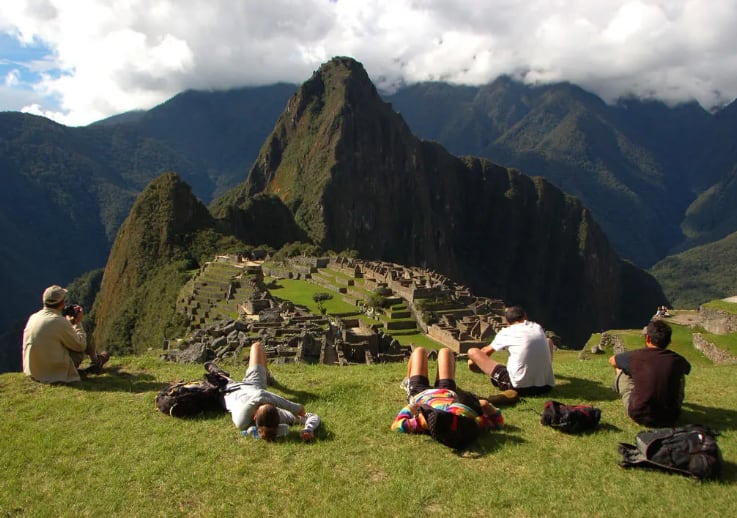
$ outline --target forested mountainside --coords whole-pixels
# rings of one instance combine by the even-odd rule
[[[737,230],[737,210],[732,202],[737,175],[737,102],[713,115],[694,103],[670,107],[660,102],[625,99],[614,105],[608,105],[599,98],[571,84],[558,84],[533,87],[502,77],[490,84],[479,87],[456,86],[440,83],[424,83],[405,88],[386,98],[403,117],[418,137],[439,141],[452,153],[486,157],[506,166],[518,168],[528,174],[542,176],[563,190],[578,197],[592,212],[620,254],[641,266],[648,267],[668,255],[697,244],[721,238]]]

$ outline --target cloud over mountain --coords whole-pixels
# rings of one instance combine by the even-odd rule
[[[35,51],[34,59],[0,59],[0,108],[42,114],[68,125],[80,125],[131,109],[148,108],[185,89],[219,89],[284,81],[300,83],[332,55],[348,55],[359,59],[380,89],[429,79],[468,84],[487,83],[503,73],[528,82],[571,81],[609,100],[625,95],[653,97],[672,102],[696,99],[707,108],[737,98],[737,46],[732,28],[737,25],[737,4],[730,0],[555,1],[394,0],[384,1],[273,0],[269,2],[214,0],[129,0],[125,2],[41,0],[18,0],[0,4],[0,49],[4,57],[21,46]]]

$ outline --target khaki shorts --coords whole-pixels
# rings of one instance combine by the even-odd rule
[[[614,381],[614,389],[621,397],[626,411],[628,412],[631,393],[634,387],[634,383],[631,377],[623,371],[621,371],[617,374]]]

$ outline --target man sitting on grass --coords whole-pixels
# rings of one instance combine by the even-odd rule
[[[266,355],[261,342],[254,342],[251,347],[248,368],[242,382],[231,381],[226,385],[224,399],[225,408],[230,412],[235,426],[250,436],[270,441],[287,435],[290,425],[298,424],[303,427],[300,436],[303,441],[311,441],[320,422],[320,417],[312,413],[306,413],[303,405],[288,400],[278,395],[266,390],[269,375],[266,365]],[[218,368],[209,363],[206,367],[209,372]]]
[[[519,396],[530,396],[545,393],[551,390],[555,383],[552,365],[552,355],[554,347],[552,341],[546,337],[545,332],[539,324],[528,320],[525,310],[520,306],[511,306],[505,310],[505,316],[508,326],[500,331],[489,345],[483,348],[472,348],[468,350],[469,368],[475,371],[481,371],[488,375],[492,384],[503,392],[489,397],[489,401],[494,405],[510,404],[516,402]],[[503,365],[491,358],[492,352],[507,350],[509,354],[508,365]]]
[[[650,322],[646,328],[646,347],[632,351],[628,351],[609,357],[609,363],[615,368],[616,374],[613,390],[620,394],[629,417],[638,423],[649,427],[672,426],[680,415],[684,395],[685,377],[690,371],[691,366],[685,358],[667,348],[671,341],[672,330],[668,324],[658,319]]]
[[[102,367],[110,358],[106,352],[97,353],[94,343],[88,343],[86,334],[81,323],[84,316],[83,308],[77,305],[71,306],[68,314],[62,314],[66,304],[67,290],[56,284],[47,288],[42,295],[43,308],[30,316],[23,332],[22,361],[24,374],[41,383],[66,383],[80,381],[80,374],[98,374],[102,372]],[[86,354],[90,357],[91,365],[84,369],[79,368]]]

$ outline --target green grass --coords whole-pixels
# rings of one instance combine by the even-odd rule
[[[401,344],[408,346],[413,344],[417,346],[421,346],[427,349],[438,349],[442,347],[442,345],[421,332],[415,332],[407,334],[403,334],[400,332],[396,332],[391,335]]]
[[[313,299],[314,293],[330,293],[334,298],[322,302],[328,314],[342,314],[346,313],[357,312],[357,307],[342,300],[342,295],[336,292],[332,292],[319,285],[301,280],[289,279],[279,279],[277,282],[278,288],[269,287],[269,291],[273,296],[283,300],[289,300],[296,304],[307,307],[310,311],[316,314],[320,313],[317,303]],[[264,281],[268,284],[272,280],[268,278]]]
[[[688,355],[694,367],[688,379],[683,422],[700,422],[722,431],[719,441],[726,463],[722,481],[699,484],[680,476],[618,467],[617,443],[632,442],[640,428],[626,417],[620,401],[610,389],[613,374],[605,353],[579,361],[577,351],[558,351],[554,361],[558,386],[550,396],[532,397],[505,411],[506,429],[484,436],[469,454],[459,455],[424,436],[408,436],[390,432],[389,425],[405,401],[398,385],[406,369],[405,363],[342,367],[317,365],[275,364],[270,369],[287,390],[280,392],[322,416],[324,424],[313,444],[301,444],[294,435],[273,445],[241,437],[226,413],[181,420],[162,415],[154,407],[155,394],[170,380],[200,378],[202,367],[163,363],[155,350],[144,356],[112,358],[109,371],[72,387],[39,385],[18,373],[0,374],[0,407],[2,411],[0,461],[5,471],[0,479],[0,516],[323,516],[643,516],[732,516],[737,505],[737,390],[737,367],[715,366],[691,350],[687,329],[675,326],[673,349]],[[601,429],[588,435],[568,436],[540,425],[538,413],[548,397],[568,403],[592,403],[603,410]],[[459,363],[458,384],[486,396],[491,388],[485,376],[471,373]],[[642,345],[637,331],[625,332],[628,346]],[[237,376],[244,366],[226,365]]]
[[[720,300],[714,300],[709,302],[702,304],[703,307],[709,309],[718,310],[733,314],[737,314],[737,303]]]

